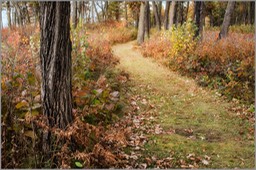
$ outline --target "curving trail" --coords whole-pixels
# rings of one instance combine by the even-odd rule
[[[254,138],[248,137],[247,126],[231,109],[235,104],[226,101],[220,97],[213,91],[198,86],[193,79],[186,77],[180,75],[159,64],[150,58],[146,58],[141,55],[140,51],[134,48],[135,42],[129,42],[124,44],[120,44],[113,46],[113,54],[120,59],[120,64],[116,67],[129,73],[132,85],[130,88],[131,93],[136,99],[136,103],[140,108],[137,112],[139,121],[144,120],[144,123],[139,124],[139,128],[143,130],[148,138],[148,142],[144,145],[144,149],[138,152],[145,157],[163,159],[171,156],[174,163],[173,167],[190,167],[188,166],[211,168],[233,168],[237,167],[246,168],[250,168],[254,167]],[[153,164],[146,167],[157,167],[157,165],[152,163]],[[195,157],[199,157],[197,162]],[[185,162],[180,162],[181,158]]]

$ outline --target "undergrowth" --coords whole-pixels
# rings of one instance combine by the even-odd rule
[[[159,59],[173,70],[194,77],[200,85],[216,89],[222,94],[223,94],[229,99],[238,99],[243,103],[250,105],[254,103],[254,56],[255,52],[254,45],[254,34],[243,34],[230,32],[227,38],[217,41],[218,33],[217,31],[208,31],[204,32],[202,41],[192,38],[193,36],[194,29],[188,29],[189,23],[187,24],[183,24],[183,26],[179,26],[171,31],[164,31],[160,33],[156,33],[152,38],[144,43],[141,48],[143,55],[147,57],[151,57]]]
[[[51,128],[46,125],[46,117],[42,114],[40,90],[41,72],[39,62],[39,44],[40,36],[39,27],[28,26],[23,28],[2,29],[2,79],[1,83],[2,89],[2,162],[2,168],[91,168],[123,167],[119,160],[121,156],[112,151],[118,150],[116,144],[107,131],[111,128],[111,124],[118,119],[121,107],[119,103],[120,93],[118,88],[113,88],[105,74],[108,69],[111,73],[111,68],[119,61],[113,57],[111,50],[111,44],[116,42],[127,41],[131,39],[133,33],[124,31],[120,34],[128,36],[124,39],[118,39],[115,37],[108,41],[109,37],[103,38],[99,35],[87,33],[94,31],[80,25],[76,30],[71,30],[73,73],[72,81],[73,105],[73,122],[64,130],[55,127]],[[42,151],[42,131],[51,132],[53,140],[56,143],[52,147],[50,158],[46,157]],[[115,75],[114,79],[111,83],[120,83],[120,76],[126,79],[126,77],[121,75]],[[127,28],[121,27],[116,29],[128,30]],[[115,32],[114,29],[109,31]]]

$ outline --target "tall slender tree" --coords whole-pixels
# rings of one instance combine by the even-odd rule
[[[167,30],[169,29],[169,23],[168,25],[169,20],[169,16],[170,4],[171,2],[170,1],[166,1],[166,4],[164,18],[164,29]]]
[[[153,7],[153,11],[155,18],[157,28],[160,32],[161,28],[161,21],[159,11],[157,5],[155,1],[152,2],[153,4],[152,3]]]
[[[7,13],[8,27],[11,28],[11,16],[10,3],[8,0],[6,3]]]
[[[195,4],[195,23],[197,27],[197,30],[195,32],[195,37],[196,37],[200,36],[202,40],[203,33],[204,17],[204,2],[202,1],[196,1]]]
[[[72,25],[74,29],[77,27],[77,1],[73,1],[72,4]]]
[[[145,18],[144,22],[145,32],[146,37],[149,38],[150,36],[150,10],[149,1],[145,2]]]
[[[138,29],[137,42],[140,46],[144,41],[145,28],[144,24],[145,16],[145,2],[141,2],[140,9],[139,25]]]
[[[176,1],[172,1],[171,4],[170,10],[169,13],[169,28],[171,28],[173,26],[174,20],[175,11]]]
[[[220,31],[218,39],[224,38],[226,37],[228,33],[228,29],[230,25],[231,16],[234,10],[235,2],[236,1],[229,1],[226,9],[224,19],[222,24],[221,31]]]
[[[188,8],[187,20],[189,20],[193,21],[195,16],[195,4],[194,0],[190,2]]]

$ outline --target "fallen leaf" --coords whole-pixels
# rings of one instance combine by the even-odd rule
[[[28,108],[29,104],[24,100],[23,100],[15,106],[17,109],[21,108],[25,106],[27,106]]]
[[[202,162],[204,165],[209,165],[209,162],[207,160],[203,159]]]

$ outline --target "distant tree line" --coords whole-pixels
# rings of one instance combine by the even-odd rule
[[[168,29],[173,25],[183,24],[189,18],[193,19],[200,16],[200,10],[202,10],[202,22],[210,26],[221,26],[223,22],[226,9],[228,2],[183,1],[150,1],[145,3],[147,16],[145,15],[148,19],[148,28],[155,27],[160,30],[163,26],[163,29]],[[75,28],[78,22],[89,23],[100,22],[110,20],[117,20],[115,21],[126,20],[128,25],[133,25],[138,28],[139,24],[139,15],[141,2],[111,1],[71,1],[71,15],[72,23]],[[32,2],[23,2],[7,1],[3,3],[3,8],[6,9],[7,13],[8,26],[21,26],[27,24],[39,22],[39,2],[36,1]],[[254,24],[255,12],[255,1],[249,1],[247,2],[236,2],[234,6],[233,13],[230,18],[230,25],[243,24]]]

